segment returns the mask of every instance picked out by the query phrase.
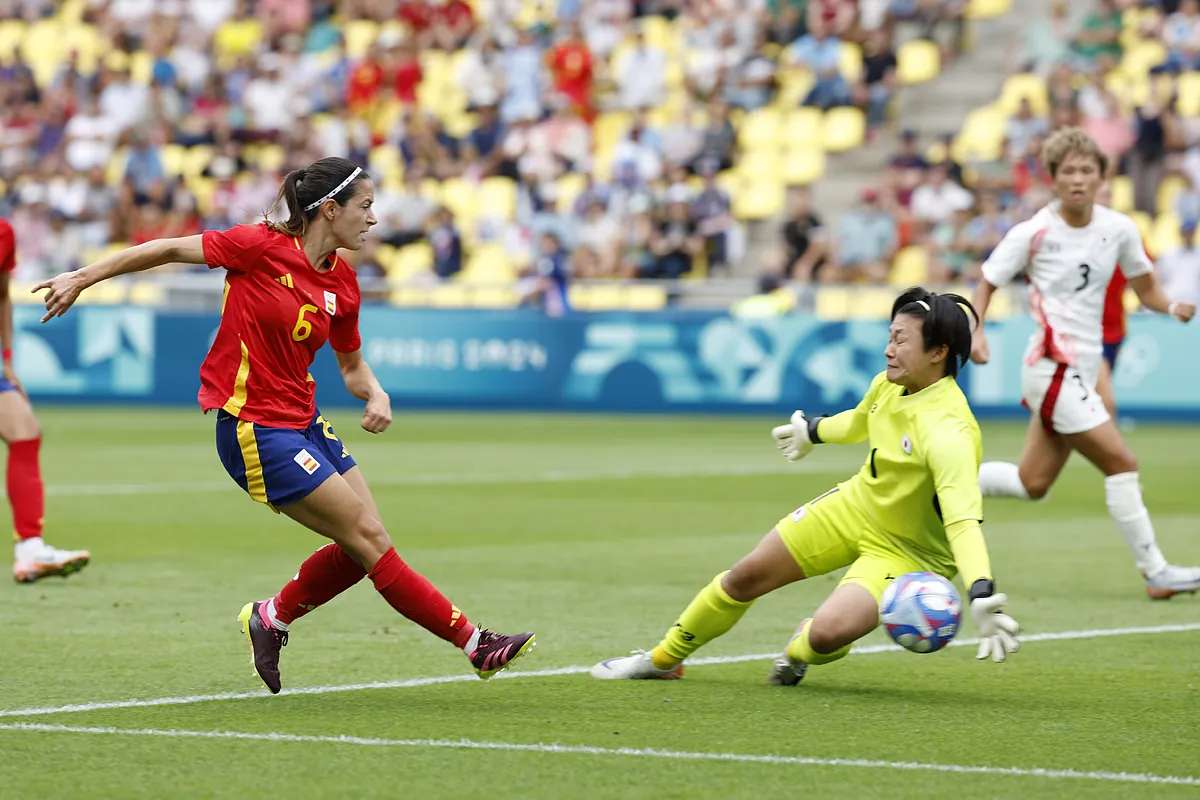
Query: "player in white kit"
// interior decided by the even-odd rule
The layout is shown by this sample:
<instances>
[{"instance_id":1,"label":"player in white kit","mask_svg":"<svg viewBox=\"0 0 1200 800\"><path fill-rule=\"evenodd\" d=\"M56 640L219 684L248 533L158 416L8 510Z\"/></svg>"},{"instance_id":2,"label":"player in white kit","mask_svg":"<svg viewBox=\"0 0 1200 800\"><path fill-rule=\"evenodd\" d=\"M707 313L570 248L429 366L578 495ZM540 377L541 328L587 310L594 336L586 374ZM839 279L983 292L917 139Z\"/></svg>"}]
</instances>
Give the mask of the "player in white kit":
<instances>
[{"instance_id":1,"label":"player in white kit","mask_svg":"<svg viewBox=\"0 0 1200 800\"><path fill-rule=\"evenodd\" d=\"M983 319L994 291L1023 274L1030 284L1030 312L1039 326L1027 349L1021 378L1023 401L1032 415L1020 463L984 462L978 479L984 496L1036 499L1044 497L1064 466L1072 450L1076 450L1103 472L1108 510L1131 551L1152 600L1200 589L1200 568L1169 566L1159 549L1138 480L1137 461L1122 439L1096 387L1102 360L1102 313L1108 284L1118 263L1144 307L1188 322L1196 312L1193 304L1170 301L1157 279L1135 223L1125 215L1094 203L1108 170L1108 158L1085 132L1069 127L1048 137L1042 159L1051 174L1058 199L1010 231L986 261L974 303ZM982 323L975 330L972 357L978 364L989 361L989 348Z\"/></svg>"}]
</instances>

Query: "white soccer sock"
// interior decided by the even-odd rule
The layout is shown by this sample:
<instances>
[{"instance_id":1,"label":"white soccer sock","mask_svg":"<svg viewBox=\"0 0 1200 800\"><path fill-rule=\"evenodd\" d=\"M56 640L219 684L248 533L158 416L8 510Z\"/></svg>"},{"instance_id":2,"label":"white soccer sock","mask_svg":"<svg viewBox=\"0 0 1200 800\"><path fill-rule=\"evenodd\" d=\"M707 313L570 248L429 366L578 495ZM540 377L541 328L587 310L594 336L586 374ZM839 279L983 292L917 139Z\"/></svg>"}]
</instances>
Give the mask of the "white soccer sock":
<instances>
[{"instance_id":1,"label":"white soccer sock","mask_svg":"<svg viewBox=\"0 0 1200 800\"><path fill-rule=\"evenodd\" d=\"M1133 555L1138 568L1146 578L1155 574L1168 565L1158 547L1151 519L1143 501L1137 472L1130 472L1105 477L1106 501L1110 513Z\"/></svg>"},{"instance_id":2,"label":"white soccer sock","mask_svg":"<svg viewBox=\"0 0 1200 800\"><path fill-rule=\"evenodd\" d=\"M1008 497L1029 500L1030 496L1020 478L1018 465L1007 462L983 462L980 467L978 479L982 495L986 497Z\"/></svg>"},{"instance_id":3,"label":"white soccer sock","mask_svg":"<svg viewBox=\"0 0 1200 800\"><path fill-rule=\"evenodd\" d=\"M14 560L19 561L24 561L32 559L39 555L46 549L46 545L41 537L32 537L34 538L22 539L15 543L14 548Z\"/></svg>"},{"instance_id":4,"label":"white soccer sock","mask_svg":"<svg viewBox=\"0 0 1200 800\"><path fill-rule=\"evenodd\" d=\"M279 630L286 631L289 629L289 625L278 620L273 596L267 603L266 608L266 615L273 627Z\"/></svg>"},{"instance_id":5,"label":"white soccer sock","mask_svg":"<svg viewBox=\"0 0 1200 800\"><path fill-rule=\"evenodd\" d=\"M475 630L462 650L468 657L471 657L478 645L480 638L480 632L477 626Z\"/></svg>"}]
</instances>

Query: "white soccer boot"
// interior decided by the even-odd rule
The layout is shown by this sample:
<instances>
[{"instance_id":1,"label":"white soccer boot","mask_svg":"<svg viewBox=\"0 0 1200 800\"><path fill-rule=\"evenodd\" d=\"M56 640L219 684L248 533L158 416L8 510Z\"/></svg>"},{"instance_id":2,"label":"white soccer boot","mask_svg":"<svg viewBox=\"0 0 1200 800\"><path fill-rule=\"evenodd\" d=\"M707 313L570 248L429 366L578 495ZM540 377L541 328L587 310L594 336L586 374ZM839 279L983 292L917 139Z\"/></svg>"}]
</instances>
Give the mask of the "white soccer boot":
<instances>
[{"instance_id":1,"label":"white soccer boot","mask_svg":"<svg viewBox=\"0 0 1200 800\"><path fill-rule=\"evenodd\" d=\"M66 577L83 569L90 562L90 552L82 550L62 550L52 547L38 539L19 542L15 547L13 570L13 578L18 583L32 583L43 578L54 576Z\"/></svg>"},{"instance_id":2,"label":"white soccer boot","mask_svg":"<svg viewBox=\"0 0 1200 800\"><path fill-rule=\"evenodd\" d=\"M1200 590L1200 567L1183 567L1168 565L1156 573L1146 577L1145 584L1147 593L1152 600L1161 600L1168 599L1177 594L1186 593L1194 593Z\"/></svg>"},{"instance_id":3,"label":"white soccer boot","mask_svg":"<svg viewBox=\"0 0 1200 800\"><path fill-rule=\"evenodd\" d=\"M635 650L628 656L608 659L597 664L590 671L590 677L601 680L656 679L667 680L679 679L683 674L683 664L669 670L661 670L655 667L650 652Z\"/></svg>"}]
</instances>

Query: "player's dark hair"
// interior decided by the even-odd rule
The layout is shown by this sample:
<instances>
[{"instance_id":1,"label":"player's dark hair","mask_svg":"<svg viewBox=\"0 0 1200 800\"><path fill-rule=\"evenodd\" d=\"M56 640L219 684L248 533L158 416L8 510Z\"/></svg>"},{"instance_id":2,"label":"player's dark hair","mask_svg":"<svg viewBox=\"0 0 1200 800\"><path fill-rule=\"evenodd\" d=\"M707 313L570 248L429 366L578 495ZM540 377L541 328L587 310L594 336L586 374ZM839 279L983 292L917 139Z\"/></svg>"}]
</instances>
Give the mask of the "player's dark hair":
<instances>
[{"instance_id":1,"label":"player's dark hair","mask_svg":"<svg viewBox=\"0 0 1200 800\"><path fill-rule=\"evenodd\" d=\"M921 320L924 345L926 352L945 345L949 351L945 364L945 376L956 377L960 369L968 360L971 350L973 326L979 324L979 317L973 306L966 298L954 293L937 294L918 287L912 287L900 295L893 304L891 318L902 314Z\"/></svg>"},{"instance_id":2,"label":"player's dark hair","mask_svg":"<svg viewBox=\"0 0 1200 800\"><path fill-rule=\"evenodd\" d=\"M320 206L306 211L307 206L319 201L344 182L358 168L351 161L338 157L329 157L320 160L305 168L287 173L270 213L278 212L284 203L290 215L285 222L274 222L267 220L268 227L275 231L297 237L303 236L308 226L320 210ZM344 207L354 195L358 184L370 176L363 170L349 183L330 198Z\"/></svg>"}]
</instances>

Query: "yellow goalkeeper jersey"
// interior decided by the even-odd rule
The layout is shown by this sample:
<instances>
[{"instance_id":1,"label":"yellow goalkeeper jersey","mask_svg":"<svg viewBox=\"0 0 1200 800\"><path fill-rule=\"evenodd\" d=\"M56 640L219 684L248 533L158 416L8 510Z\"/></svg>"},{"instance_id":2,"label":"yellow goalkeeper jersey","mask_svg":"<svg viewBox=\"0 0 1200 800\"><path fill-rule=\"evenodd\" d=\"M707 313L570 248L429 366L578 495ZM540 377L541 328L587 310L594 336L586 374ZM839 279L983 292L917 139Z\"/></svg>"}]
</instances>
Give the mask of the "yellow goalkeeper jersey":
<instances>
[{"instance_id":1,"label":"yellow goalkeeper jersey","mask_svg":"<svg viewBox=\"0 0 1200 800\"><path fill-rule=\"evenodd\" d=\"M884 533L921 552L954 559L967 587L978 578L991 578L986 548L979 525L983 518L978 473L983 452L979 426L962 391L953 377L946 377L916 394L908 395L904 387L888 382L883 372L877 376L857 407L819 421L816 434L824 442L849 444L869 440L870 449L862 469L838 488Z\"/></svg>"}]
</instances>

